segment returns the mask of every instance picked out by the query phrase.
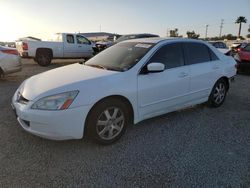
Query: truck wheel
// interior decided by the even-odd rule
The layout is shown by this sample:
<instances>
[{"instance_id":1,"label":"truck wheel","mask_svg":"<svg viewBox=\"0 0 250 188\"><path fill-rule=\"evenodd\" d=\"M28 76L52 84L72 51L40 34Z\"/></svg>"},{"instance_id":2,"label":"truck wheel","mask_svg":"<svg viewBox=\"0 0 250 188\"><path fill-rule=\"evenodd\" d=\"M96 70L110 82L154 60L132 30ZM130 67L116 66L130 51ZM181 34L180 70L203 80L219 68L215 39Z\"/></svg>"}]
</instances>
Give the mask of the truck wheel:
<instances>
[{"instance_id":1,"label":"truck wheel","mask_svg":"<svg viewBox=\"0 0 250 188\"><path fill-rule=\"evenodd\" d=\"M38 53L36 57L36 59L37 63L41 66L47 66L51 64L51 55L48 53Z\"/></svg>"}]
</instances>

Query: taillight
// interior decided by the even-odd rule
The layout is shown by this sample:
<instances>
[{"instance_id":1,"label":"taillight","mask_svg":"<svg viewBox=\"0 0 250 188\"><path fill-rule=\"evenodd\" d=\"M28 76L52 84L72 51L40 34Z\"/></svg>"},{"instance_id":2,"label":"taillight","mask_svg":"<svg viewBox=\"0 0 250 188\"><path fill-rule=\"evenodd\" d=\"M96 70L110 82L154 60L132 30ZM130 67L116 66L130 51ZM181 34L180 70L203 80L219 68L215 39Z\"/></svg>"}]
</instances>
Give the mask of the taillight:
<instances>
[{"instance_id":1,"label":"taillight","mask_svg":"<svg viewBox=\"0 0 250 188\"><path fill-rule=\"evenodd\" d=\"M28 50L28 44L24 42L22 44L22 49L24 50Z\"/></svg>"},{"instance_id":2,"label":"taillight","mask_svg":"<svg viewBox=\"0 0 250 188\"><path fill-rule=\"evenodd\" d=\"M239 48L238 47L237 52L240 52L241 50L241 48Z\"/></svg>"},{"instance_id":3,"label":"taillight","mask_svg":"<svg viewBox=\"0 0 250 188\"><path fill-rule=\"evenodd\" d=\"M16 50L8 49L4 49L6 50L2 50L0 51L7 54L18 55L18 51Z\"/></svg>"}]
</instances>

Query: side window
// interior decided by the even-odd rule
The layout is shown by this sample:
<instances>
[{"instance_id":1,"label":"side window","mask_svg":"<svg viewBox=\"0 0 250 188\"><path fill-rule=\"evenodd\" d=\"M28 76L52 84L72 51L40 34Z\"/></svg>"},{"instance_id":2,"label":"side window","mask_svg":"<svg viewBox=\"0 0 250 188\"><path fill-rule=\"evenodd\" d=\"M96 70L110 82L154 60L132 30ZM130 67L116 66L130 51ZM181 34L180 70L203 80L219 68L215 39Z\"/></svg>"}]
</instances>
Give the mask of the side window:
<instances>
[{"instance_id":1,"label":"side window","mask_svg":"<svg viewBox=\"0 0 250 188\"><path fill-rule=\"evenodd\" d=\"M208 48L209 53L210 55L210 59L211 61L215 61L219 59L218 58L212 50Z\"/></svg>"},{"instance_id":2,"label":"side window","mask_svg":"<svg viewBox=\"0 0 250 188\"><path fill-rule=\"evenodd\" d=\"M185 43L185 48L186 54L188 58L187 64L189 65L194 64L206 62L210 61L210 55L208 47L206 45L199 43Z\"/></svg>"},{"instance_id":3,"label":"side window","mask_svg":"<svg viewBox=\"0 0 250 188\"><path fill-rule=\"evenodd\" d=\"M214 43L214 47L217 48L219 48L219 43Z\"/></svg>"},{"instance_id":4,"label":"side window","mask_svg":"<svg viewBox=\"0 0 250 188\"><path fill-rule=\"evenodd\" d=\"M226 48L225 44L221 42L219 44L219 48L223 48L222 49Z\"/></svg>"},{"instance_id":5,"label":"side window","mask_svg":"<svg viewBox=\"0 0 250 188\"><path fill-rule=\"evenodd\" d=\"M67 43L74 43L74 36L72 35L67 35L66 37Z\"/></svg>"},{"instance_id":6,"label":"side window","mask_svg":"<svg viewBox=\"0 0 250 188\"><path fill-rule=\"evenodd\" d=\"M182 44L178 43L176 44L169 44L162 47L153 55L149 62L159 62L165 64L166 68L168 69L177 67L185 65L184 64L184 59L182 47Z\"/></svg>"},{"instance_id":7,"label":"side window","mask_svg":"<svg viewBox=\"0 0 250 188\"><path fill-rule=\"evenodd\" d=\"M76 36L77 44L91 44L91 42L89 40L82 36L78 35Z\"/></svg>"}]
</instances>

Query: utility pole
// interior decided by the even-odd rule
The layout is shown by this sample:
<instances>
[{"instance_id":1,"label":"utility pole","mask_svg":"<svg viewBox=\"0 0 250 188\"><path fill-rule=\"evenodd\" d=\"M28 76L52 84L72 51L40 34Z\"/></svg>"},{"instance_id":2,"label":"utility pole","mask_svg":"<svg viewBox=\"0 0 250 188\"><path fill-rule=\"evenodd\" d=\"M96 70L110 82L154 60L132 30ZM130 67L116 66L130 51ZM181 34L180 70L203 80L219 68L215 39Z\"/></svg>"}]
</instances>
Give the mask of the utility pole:
<instances>
[{"instance_id":1,"label":"utility pole","mask_svg":"<svg viewBox=\"0 0 250 188\"><path fill-rule=\"evenodd\" d=\"M100 30L101 33L101 23L99 28Z\"/></svg>"},{"instance_id":2,"label":"utility pole","mask_svg":"<svg viewBox=\"0 0 250 188\"><path fill-rule=\"evenodd\" d=\"M205 40L207 38L208 30L209 25L207 23L206 27L205 36Z\"/></svg>"},{"instance_id":3,"label":"utility pole","mask_svg":"<svg viewBox=\"0 0 250 188\"><path fill-rule=\"evenodd\" d=\"M169 37L169 29L167 28L166 36Z\"/></svg>"},{"instance_id":4,"label":"utility pole","mask_svg":"<svg viewBox=\"0 0 250 188\"><path fill-rule=\"evenodd\" d=\"M224 25L224 19L221 20L220 28L220 32L219 37L221 37L223 25Z\"/></svg>"}]
</instances>

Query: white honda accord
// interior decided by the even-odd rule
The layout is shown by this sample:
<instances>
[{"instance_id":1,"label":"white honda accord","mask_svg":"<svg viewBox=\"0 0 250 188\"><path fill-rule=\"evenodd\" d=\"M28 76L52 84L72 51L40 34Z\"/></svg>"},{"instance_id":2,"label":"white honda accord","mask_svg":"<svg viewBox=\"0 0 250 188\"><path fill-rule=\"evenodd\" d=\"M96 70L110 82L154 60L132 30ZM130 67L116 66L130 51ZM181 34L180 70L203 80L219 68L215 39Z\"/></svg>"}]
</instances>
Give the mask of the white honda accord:
<instances>
[{"instance_id":1,"label":"white honda accord","mask_svg":"<svg viewBox=\"0 0 250 188\"><path fill-rule=\"evenodd\" d=\"M151 38L147 39L139 39L126 41L113 46L102 52L88 61L84 64L74 64L45 72L34 76L24 81L13 95L12 106L16 114L18 122L26 131L45 138L57 140L72 139L80 139L86 133L99 143L106 144L112 143L121 137L129 124L135 124L143 120L193 105L206 102L213 107L218 107L223 104L232 81L236 73L235 62L233 58L224 55L211 45L203 41L187 39L172 39Z\"/></svg>"}]
</instances>

